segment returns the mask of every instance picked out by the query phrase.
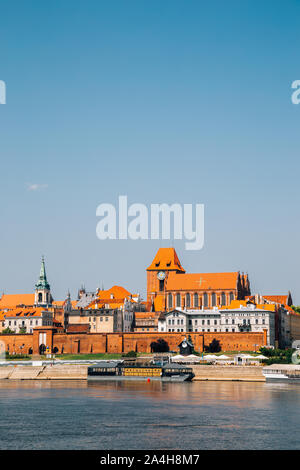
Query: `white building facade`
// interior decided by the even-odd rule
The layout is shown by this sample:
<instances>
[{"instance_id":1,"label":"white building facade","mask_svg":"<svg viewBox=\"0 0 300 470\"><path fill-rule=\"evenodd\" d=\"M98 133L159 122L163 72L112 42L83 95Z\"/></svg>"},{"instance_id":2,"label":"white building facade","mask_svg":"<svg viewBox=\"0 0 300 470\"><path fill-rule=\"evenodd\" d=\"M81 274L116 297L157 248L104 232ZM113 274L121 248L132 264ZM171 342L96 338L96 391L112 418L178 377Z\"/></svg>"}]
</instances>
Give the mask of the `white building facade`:
<instances>
[{"instance_id":1,"label":"white building facade","mask_svg":"<svg viewBox=\"0 0 300 470\"><path fill-rule=\"evenodd\" d=\"M38 315L26 315L26 314L18 316L9 316L9 312L6 314L4 322L4 329L8 328L15 333L19 333L23 331L30 334L33 333L33 328L37 327L48 326L53 326L53 313L49 311L43 311Z\"/></svg>"},{"instance_id":2,"label":"white building facade","mask_svg":"<svg viewBox=\"0 0 300 470\"><path fill-rule=\"evenodd\" d=\"M215 308L210 310L191 310L175 309L160 316L158 323L158 332L214 332L218 333L227 332L262 332L267 329L267 345L275 345L275 313L272 311L258 309L253 303L236 309L228 310L224 310Z\"/></svg>"}]
</instances>

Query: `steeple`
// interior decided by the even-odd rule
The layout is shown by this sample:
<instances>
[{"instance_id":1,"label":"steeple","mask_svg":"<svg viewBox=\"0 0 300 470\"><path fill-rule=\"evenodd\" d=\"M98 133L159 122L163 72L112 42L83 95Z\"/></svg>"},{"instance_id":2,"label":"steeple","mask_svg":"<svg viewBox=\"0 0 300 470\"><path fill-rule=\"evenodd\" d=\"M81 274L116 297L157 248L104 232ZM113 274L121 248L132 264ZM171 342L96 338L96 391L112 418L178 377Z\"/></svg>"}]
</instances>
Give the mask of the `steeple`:
<instances>
[{"instance_id":1,"label":"steeple","mask_svg":"<svg viewBox=\"0 0 300 470\"><path fill-rule=\"evenodd\" d=\"M46 289L50 290L50 286L47 280L45 265L44 257L42 257L40 272L40 274L38 282L35 287L37 288L35 289Z\"/></svg>"},{"instance_id":2,"label":"steeple","mask_svg":"<svg viewBox=\"0 0 300 470\"><path fill-rule=\"evenodd\" d=\"M47 306L52 303L52 297L50 291L50 286L47 280L44 257L42 257L40 272L39 279L36 285L35 286L35 303L36 305Z\"/></svg>"}]
</instances>

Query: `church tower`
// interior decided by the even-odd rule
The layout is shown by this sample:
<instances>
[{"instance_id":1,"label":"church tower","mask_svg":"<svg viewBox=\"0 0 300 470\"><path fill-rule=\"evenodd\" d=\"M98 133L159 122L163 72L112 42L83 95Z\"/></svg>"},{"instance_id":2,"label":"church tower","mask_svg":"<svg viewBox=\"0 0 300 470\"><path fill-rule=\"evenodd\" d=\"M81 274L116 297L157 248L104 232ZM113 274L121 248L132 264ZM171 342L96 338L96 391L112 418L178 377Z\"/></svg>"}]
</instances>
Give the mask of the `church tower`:
<instances>
[{"instance_id":1,"label":"church tower","mask_svg":"<svg viewBox=\"0 0 300 470\"><path fill-rule=\"evenodd\" d=\"M45 307L51 305L52 301L53 300L51 295L50 286L47 280L44 257L42 257L41 267L40 270L40 274L38 282L35 286L35 305Z\"/></svg>"}]
</instances>

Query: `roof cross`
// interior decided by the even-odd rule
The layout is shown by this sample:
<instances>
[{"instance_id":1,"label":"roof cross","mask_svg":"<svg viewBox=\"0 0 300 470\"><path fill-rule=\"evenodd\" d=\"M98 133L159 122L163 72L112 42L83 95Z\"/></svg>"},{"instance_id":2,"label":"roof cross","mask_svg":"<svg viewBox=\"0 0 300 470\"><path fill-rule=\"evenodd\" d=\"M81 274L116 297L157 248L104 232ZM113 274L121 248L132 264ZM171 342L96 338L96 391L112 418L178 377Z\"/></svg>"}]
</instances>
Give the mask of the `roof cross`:
<instances>
[{"instance_id":1,"label":"roof cross","mask_svg":"<svg viewBox=\"0 0 300 470\"><path fill-rule=\"evenodd\" d=\"M196 283L198 283L200 288L201 288L202 282L206 282L201 276L199 281L196 281Z\"/></svg>"}]
</instances>

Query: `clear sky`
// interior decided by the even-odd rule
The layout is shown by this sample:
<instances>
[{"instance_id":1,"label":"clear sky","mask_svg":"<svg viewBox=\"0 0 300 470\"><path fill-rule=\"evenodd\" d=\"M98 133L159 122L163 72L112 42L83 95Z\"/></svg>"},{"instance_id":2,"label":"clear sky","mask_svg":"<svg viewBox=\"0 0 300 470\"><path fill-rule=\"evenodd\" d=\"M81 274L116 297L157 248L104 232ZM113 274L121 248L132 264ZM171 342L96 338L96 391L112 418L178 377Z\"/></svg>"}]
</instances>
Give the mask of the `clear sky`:
<instances>
[{"instance_id":1,"label":"clear sky","mask_svg":"<svg viewBox=\"0 0 300 470\"><path fill-rule=\"evenodd\" d=\"M146 294L146 269L160 246L169 246L165 241L99 241L96 236L96 207L103 202L116 204L119 194L128 195L129 203L205 203L205 245L201 251L185 251L183 242L174 243L182 264L188 272L248 271L253 292L284 295L290 288L295 303L300 303L299 272L299 149L300 107L291 103L291 83L299 78L300 1L296 0L179 1L175 0L83 1L0 0L0 77L7 85L7 105L0 105L1 213L0 290L11 294L32 292L39 273L41 255L45 255L47 272L54 296L58 300L64 298L69 287L73 298L82 283L89 289L120 284L132 291Z\"/></svg>"}]
</instances>

